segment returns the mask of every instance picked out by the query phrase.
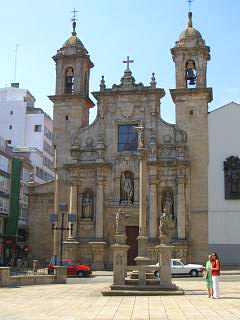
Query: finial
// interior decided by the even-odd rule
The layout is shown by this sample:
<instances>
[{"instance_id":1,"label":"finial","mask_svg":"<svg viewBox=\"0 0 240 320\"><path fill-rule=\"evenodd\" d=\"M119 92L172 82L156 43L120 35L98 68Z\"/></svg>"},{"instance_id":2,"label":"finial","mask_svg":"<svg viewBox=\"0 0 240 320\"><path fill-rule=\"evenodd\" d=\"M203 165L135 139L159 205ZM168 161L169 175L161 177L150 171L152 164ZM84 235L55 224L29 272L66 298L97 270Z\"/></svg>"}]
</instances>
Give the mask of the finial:
<instances>
[{"instance_id":1,"label":"finial","mask_svg":"<svg viewBox=\"0 0 240 320\"><path fill-rule=\"evenodd\" d=\"M187 0L187 1L189 4L188 20L188 27L192 27L192 16L191 5L193 1L194 0Z\"/></svg>"},{"instance_id":2,"label":"finial","mask_svg":"<svg viewBox=\"0 0 240 320\"><path fill-rule=\"evenodd\" d=\"M156 83L157 85L155 77L155 73L152 73L151 82L150 83L151 87L157 88L156 87Z\"/></svg>"},{"instance_id":3,"label":"finial","mask_svg":"<svg viewBox=\"0 0 240 320\"><path fill-rule=\"evenodd\" d=\"M188 12L188 27L192 27L192 12Z\"/></svg>"},{"instance_id":4,"label":"finial","mask_svg":"<svg viewBox=\"0 0 240 320\"><path fill-rule=\"evenodd\" d=\"M70 11L73 13L73 17L71 18L73 30L72 35L75 36L76 36L76 20L77 22L76 13L79 12L75 10L75 7L73 11Z\"/></svg>"},{"instance_id":5,"label":"finial","mask_svg":"<svg viewBox=\"0 0 240 320\"><path fill-rule=\"evenodd\" d=\"M102 74L102 78L100 84L100 91L104 91L106 87L104 77Z\"/></svg>"}]
</instances>

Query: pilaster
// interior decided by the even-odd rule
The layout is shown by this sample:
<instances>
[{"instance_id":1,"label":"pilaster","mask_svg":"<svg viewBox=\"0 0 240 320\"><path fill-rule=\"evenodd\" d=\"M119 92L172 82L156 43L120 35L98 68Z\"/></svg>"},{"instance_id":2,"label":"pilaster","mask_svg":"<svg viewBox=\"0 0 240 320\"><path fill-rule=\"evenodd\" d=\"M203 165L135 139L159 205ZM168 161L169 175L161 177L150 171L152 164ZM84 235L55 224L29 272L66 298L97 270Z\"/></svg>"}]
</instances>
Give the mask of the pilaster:
<instances>
[{"instance_id":1,"label":"pilaster","mask_svg":"<svg viewBox=\"0 0 240 320\"><path fill-rule=\"evenodd\" d=\"M69 211L69 215L74 214L76 215L76 219L75 222L69 222L69 232L68 239L71 240L76 239L77 233L77 218L78 212L77 208L78 194L78 186L76 181L72 181L70 187L70 192Z\"/></svg>"},{"instance_id":2,"label":"pilaster","mask_svg":"<svg viewBox=\"0 0 240 320\"><path fill-rule=\"evenodd\" d=\"M97 174L97 190L96 209L96 238L99 239L103 239L104 235L104 184L102 171L98 171Z\"/></svg>"},{"instance_id":3,"label":"pilaster","mask_svg":"<svg viewBox=\"0 0 240 320\"><path fill-rule=\"evenodd\" d=\"M178 184L177 193L177 227L178 239L185 239L186 237L186 212L185 189L185 178L184 169L180 168L182 169L178 169L178 176L177 180Z\"/></svg>"},{"instance_id":4,"label":"pilaster","mask_svg":"<svg viewBox=\"0 0 240 320\"><path fill-rule=\"evenodd\" d=\"M157 190L158 182L156 174L156 169L154 169L154 172L150 171L149 184L149 192L150 190L149 199L149 235L150 239L154 239L157 238L158 234L158 230L157 207L157 201L158 195Z\"/></svg>"}]
</instances>

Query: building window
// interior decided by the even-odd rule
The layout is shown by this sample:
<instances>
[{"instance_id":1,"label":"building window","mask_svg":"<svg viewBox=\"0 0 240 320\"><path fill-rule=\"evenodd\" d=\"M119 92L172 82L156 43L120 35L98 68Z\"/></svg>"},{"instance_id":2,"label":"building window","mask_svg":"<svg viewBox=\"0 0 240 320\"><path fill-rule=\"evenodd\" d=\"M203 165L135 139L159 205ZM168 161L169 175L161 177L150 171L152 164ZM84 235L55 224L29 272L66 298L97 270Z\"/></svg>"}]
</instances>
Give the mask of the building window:
<instances>
[{"instance_id":1,"label":"building window","mask_svg":"<svg viewBox=\"0 0 240 320\"><path fill-rule=\"evenodd\" d=\"M0 191L5 193L9 193L9 179L2 176L0 176Z\"/></svg>"},{"instance_id":2,"label":"building window","mask_svg":"<svg viewBox=\"0 0 240 320\"><path fill-rule=\"evenodd\" d=\"M0 155L0 169L3 171L8 173L9 172L8 167L8 162L9 164L8 159L9 158L7 158L2 155Z\"/></svg>"},{"instance_id":3,"label":"building window","mask_svg":"<svg viewBox=\"0 0 240 320\"><path fill-rule=\"evenodd\" d=\"M2 198L0 198L0 213L2 213L7 214L8 212L8 206L9 204L8 199Z\"/></svg>"},{"instance_id":4,"label":"building window","mask_svg":"<svg viewBox=\"0 0 240 320\"><path fill-rule=\"evenodd\" d=\"M9 125L9 129L11 130L12 129L12 125Z\"/></svg>"},{"instance_id":5,"label":"building window","mask_svg":"<svg viewBox=\"0 0 240 320\"><path fill-rule=\"evenodd\" d=\"M66 121L70 120L69 119L68 115L65 116Z\"/></svg>"},{"instance_id":6,"label":"building window","mask_svg":"<svg viewBox=\"0 0 240 320\"><path fill-rule=\"evenodd\" d=\"M137 125L138 124L135 124L131 125L119 125L118 128L118 150L119 152L124 151L136 151L138 147L138 134L135 128Z\"/></svg>"},{"instance_id":7,"label":"building window","mask_svg":"<svg viewBox=\"0 0 240 320\"><path fill-rule=\"evenodd\" d=\"M52 156L53 156L53 150L52 146L45 141L43 143L43 150Z\"/></svg>"},{"instance_id":8,"label":"building window","mask_svg":"<svg viewBox=\"0 0 240 320\"><path fill-rule=\"evenodd\" d=\"M6 140L7 144L10 145L11 144L11 140Z\"/></svg>"},{"instance_id":9,"label":"building window","mask_svg":"<svg viewBox=\"0 0 240 320\"><path fill-rule=\"evenodd\" d=\"M13 111L10 111L10 115L13 115Z\"/></svg>"},{"instance_id":10,"label":"building window","mask_svg":"<svg viewBox=\"0 0 240 320\"><path fill-rule=\"evenodd\" d=\"M40 125L34 125L34 132L41 132L42 130L42 126Z\"/></svg>"},{"instance_id":11,"label":"building window","mask_svg":"<svg viewBox=\"0 0 240 320\"><path fill-rule=\"evenodd\" d=\"M44 127L44 134L51 142L52 140L52 132L46 127Z\"/></svg>"}]
</instances>

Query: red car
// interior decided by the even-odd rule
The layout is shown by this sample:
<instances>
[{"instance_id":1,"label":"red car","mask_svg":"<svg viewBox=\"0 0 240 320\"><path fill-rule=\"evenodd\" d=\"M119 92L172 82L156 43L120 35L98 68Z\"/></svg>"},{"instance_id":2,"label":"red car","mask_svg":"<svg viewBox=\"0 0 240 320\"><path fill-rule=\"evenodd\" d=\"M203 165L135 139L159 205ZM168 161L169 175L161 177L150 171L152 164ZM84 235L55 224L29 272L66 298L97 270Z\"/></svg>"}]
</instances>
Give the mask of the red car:
<instances>
[{"instance_id":1,"label":"red car","mask_svg":"<svg viewBox=\"0 0 240 320\"><path fill-rule=\"evenodd\" d=\"M67 267L67 276L77 276L81 278L90 276L92 273L91 266L82 264L74 264L74 263L72 259L65 259L62 261L62 265ZM54 272L54 264L50 263L48 266L48 274L53 274Z\"/></svg>"}]
</instances>

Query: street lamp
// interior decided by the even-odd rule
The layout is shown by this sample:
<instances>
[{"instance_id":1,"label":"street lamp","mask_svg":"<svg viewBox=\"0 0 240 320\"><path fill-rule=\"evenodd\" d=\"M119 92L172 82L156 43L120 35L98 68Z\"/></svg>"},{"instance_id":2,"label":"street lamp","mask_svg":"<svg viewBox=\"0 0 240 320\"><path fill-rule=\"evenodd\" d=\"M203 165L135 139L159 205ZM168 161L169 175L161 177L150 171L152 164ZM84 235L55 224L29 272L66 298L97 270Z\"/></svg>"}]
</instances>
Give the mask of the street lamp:
<instances>
[{"instance_id":1,"label":"street lamp","mask_svg":"<svg viewBox=\"0 0 240 320\"><path fill-rule=\"evenodd\" d=\"M52 230L54 230L61 231L60 242L60 265L62 265L63 247L63 232L66 230L70 231L72 235L73 229L73 223L76 222L76 214L72 213L69 213L68 216L68 222L70 225L70 227L64 227L64 216L66 212L67 214L68 209L68 205L66 204L59 204L59 211L61 215L61 227L55 226L53 225L58 222L58 215L55 213L51 213L50 216L50 222L52 222ZM55 257L55 265L56 263L56 255Z\"/></svg>"}]
</instances>

